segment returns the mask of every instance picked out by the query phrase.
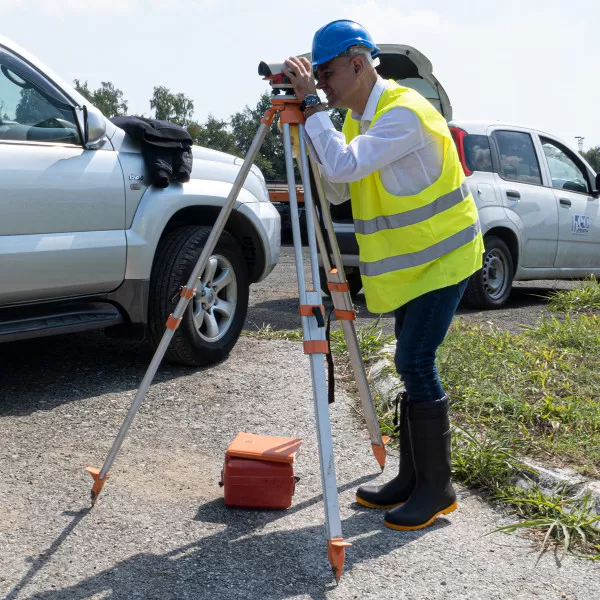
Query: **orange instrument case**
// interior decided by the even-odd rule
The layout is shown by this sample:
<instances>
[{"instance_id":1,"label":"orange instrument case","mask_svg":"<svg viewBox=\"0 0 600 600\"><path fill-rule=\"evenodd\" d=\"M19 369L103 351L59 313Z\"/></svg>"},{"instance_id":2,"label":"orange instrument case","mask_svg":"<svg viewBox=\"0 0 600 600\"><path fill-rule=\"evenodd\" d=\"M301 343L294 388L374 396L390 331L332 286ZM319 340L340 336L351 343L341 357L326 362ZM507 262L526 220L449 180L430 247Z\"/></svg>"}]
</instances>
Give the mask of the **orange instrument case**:
<instances>
[{"instance_id":1,"label":"orange instrument case","mask_svg":"<svg viewBox=\"0 0 600 600\"><path fill-rule=\"evenodd\" d=\"M239 433L229 446L226 452L221 484L224 488L224 501L226 506L242 508L267 509L285 509L291 506L296 480L293 471L294 460L302 441L301 439L258 435L246 433Z\"/></svg>"}]
</instances>

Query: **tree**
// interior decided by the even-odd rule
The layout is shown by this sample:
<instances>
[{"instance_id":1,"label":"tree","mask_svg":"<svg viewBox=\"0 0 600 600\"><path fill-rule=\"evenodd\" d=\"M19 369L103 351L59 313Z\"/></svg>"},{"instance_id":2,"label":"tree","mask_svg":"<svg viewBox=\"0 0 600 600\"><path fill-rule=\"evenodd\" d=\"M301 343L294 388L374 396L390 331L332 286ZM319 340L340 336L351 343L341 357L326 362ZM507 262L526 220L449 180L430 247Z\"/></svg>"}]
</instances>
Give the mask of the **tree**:
<instances>
[{"instance_id":1,"label":"tree","mask_svg":"<svg viewBox=\"0 0 600 600\"><path fill-rule=\"evenodd\" d=\"M230 124L235 142L236 149L235 153L241 156L246 156L260 124L260 121L270 104L270 97L268 93L264 93L253 110L247 105L244 110L232 115ZM280 133L275 120L267 133L255 162L262 172L267 180L286 180L284 151Z\"/></svg>"},{"instance_id":2,"label":"tree","mask_svg":"<svg viewBox=\"0 0 600 600\"><path fill-rule=\"evenodd\" d=\"M600 146L595 146L584 152L581 152L582 155L594 170L596 173L600 173Z\"/></svg>"},{"instance_id":3,"label":"tree","mask_svg":"<svg viewBox=\"0 0 600 600\"><path fill-rule=\"evenodd\" d=\"M112 82L101 82L101 86L92 92L89 88L86 80L83 84L78 79L74 79L74 85L76 90L87 99L107 117L122 116L127 114L128 108L128 103L123 98L123 92L119 89L115 88Z\"/></svg>"},{"instance_id":4,"label":"tree","mask_svg":"<svg viewBox=\"0 0 600 600\"><path fill-rule=\"evenodd\" d=\"M188 132L193 139L195 144L228 153L237 154L237 150L233 133L229 131L227 122L216 119L210 114L205 125L201 125L196 122L190 123L187 127Z\"/></svg>"},{"instance_id":5,"label":"tree","mask_svg":"<svg viewBox=\"0 0 600 600\"><path fill-rule=\"evenodd\" d=\"M52 116L60 116L58 111L54 108L33 88L23 88L20 93L20 99L15 110L15 120L22 124L37 124L47 120Z\"/></svg>"},{"instance_id":6,"label":"tree","mask_svg":"<svg viewBox=\"0 0 600 600\"><path fill-rule=\"evenodd\" d=\"M8 114L5 109L5 102L2 100L0 100L0 121L5 121L10 120L10 116Z\"/></svg>"},{"instance_id":7,"label":"tree","mask_svg":"<svg viewBox=\"0 0 600 600\"><path fill-rule=\"evenodd\" d=\"M153 96L150 102L150 107L155 110L155 118L158 120L165 120L173 122L183 127L187 127L192 121L192 116L194 108L193 101L182 93L172 94L169 89L163 86L154 87Z\"/></svg>"},{"instance_id":8,"label":"tree","mask_svg":"<svg viewBox=\"0 0 600 600\"><path fill-rule=\"evenodd\" d=\"M346 115L348 109L334 108L329 111L329 115L334 125L337 129L341 131Z\"/></svg>"}]
</instances>

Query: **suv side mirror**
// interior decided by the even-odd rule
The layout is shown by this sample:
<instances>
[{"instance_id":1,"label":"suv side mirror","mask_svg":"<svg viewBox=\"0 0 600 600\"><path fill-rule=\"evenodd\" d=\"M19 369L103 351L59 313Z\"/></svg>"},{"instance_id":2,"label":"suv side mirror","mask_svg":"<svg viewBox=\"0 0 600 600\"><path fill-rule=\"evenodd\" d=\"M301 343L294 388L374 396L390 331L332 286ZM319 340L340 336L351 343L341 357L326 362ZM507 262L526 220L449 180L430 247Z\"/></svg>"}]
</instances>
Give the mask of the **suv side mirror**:
<instances>
[{"instance_id":1,"label":"suv side mirror","mask_svg":"<svg viewBox=\"0 0 600 600\"><path fill-rule=\"evenodd\" d=\"M104 116L94 107L84 106L84 121L85 137L84 142L87 149L98 149L104 144L106 131L106 124Z\"/></svg>"}]
</instances>

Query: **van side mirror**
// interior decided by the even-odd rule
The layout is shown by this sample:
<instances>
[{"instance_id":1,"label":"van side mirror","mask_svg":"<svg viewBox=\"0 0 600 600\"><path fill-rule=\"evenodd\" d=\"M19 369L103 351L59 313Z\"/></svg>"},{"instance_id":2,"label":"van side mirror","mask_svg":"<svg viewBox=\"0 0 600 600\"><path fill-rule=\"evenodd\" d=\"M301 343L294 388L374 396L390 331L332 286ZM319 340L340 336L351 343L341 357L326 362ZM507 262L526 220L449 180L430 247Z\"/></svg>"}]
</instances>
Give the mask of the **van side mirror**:
<instances>
[{"instance_id":1,"label":"van side mirror","mask_svg":"<svg viewBox=\"0 0 600 600\"><path fill-rule=\"evenodd\" d=\"M600 198L600 174L599 172L596 176L595 181L595 188L593 192L592 193L593 197Z\"/></svg>"}]
</instances>

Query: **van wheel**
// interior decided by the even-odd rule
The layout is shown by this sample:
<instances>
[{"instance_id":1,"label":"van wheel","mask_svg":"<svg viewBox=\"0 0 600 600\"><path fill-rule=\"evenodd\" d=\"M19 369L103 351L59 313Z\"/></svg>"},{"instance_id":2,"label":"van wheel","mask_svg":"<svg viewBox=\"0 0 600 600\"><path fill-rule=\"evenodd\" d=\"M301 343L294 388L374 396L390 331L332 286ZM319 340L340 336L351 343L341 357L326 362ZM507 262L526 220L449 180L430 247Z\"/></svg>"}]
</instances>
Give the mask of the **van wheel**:
<instances>
[{"instance_id":1,"label":"van wheel","mask_svg":"<svg viewBox=\"0 0 600 600\"><path fill-rule=\"evenodd\" d=\"M359 294L363 286L361 276L358 268L350 267L346 267L345 270L346 278L349 284L351 298L355 298ZM321 288L322 293L326 296L331 296L327 285L327 278L324 268L319 269Z\"/></svg>"},{"instance_id":2,"label":"van wheel","mask_svg":"<svg viewBox=\"0 0 600 600\"><path fill-rule=\"evenodd\" d=\"M166 355L167 359L176 363L193 366L208 366L225 358L236 343L244 324L248 306L249 288L246 264L238 242L228 232L223 232L201 276L196 295L191 299L170 343ZM165 330L165 323L179 301L181 288L186 285L209 236L212 228L201 226L184 226L176 229L167 234L159 246L153 267L150 288L148 327L148 338L151 345L157 349Z\"/></svg>"},{"instance_id":3,"label":"van wheel","mask_svg":"<svg viewBox=\"0 0 600 600\"><path fill-rule=\"evenodd\" d=\"M494 309L502 307L510 296L514 274L514 267L511 253L506 243L500 238L493 236L484 238L485 250L482 269L471 276L463 297L463 303L468 307L480 309Z\"/></svg>"}]
</instances>

